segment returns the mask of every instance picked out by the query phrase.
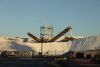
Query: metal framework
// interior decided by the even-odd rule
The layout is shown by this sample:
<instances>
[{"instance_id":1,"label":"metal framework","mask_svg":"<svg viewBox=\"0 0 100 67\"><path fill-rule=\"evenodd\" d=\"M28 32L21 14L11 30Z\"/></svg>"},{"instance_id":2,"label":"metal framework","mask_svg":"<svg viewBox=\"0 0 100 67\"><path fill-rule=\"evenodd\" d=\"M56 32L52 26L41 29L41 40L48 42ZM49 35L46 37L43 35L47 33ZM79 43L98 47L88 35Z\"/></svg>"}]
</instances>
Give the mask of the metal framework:
<instances>
[{"instance_id":1,"label":"metal framework","mask_svg":"<svg viewBox=\"0 0 100 67\"><path fill-rule=\"evenodd\" d=\"M41 26L40 29L40 38L42 38L42 40L46 41L50 40L53 36L53 26Z\"/></svg>"}]
</instances>

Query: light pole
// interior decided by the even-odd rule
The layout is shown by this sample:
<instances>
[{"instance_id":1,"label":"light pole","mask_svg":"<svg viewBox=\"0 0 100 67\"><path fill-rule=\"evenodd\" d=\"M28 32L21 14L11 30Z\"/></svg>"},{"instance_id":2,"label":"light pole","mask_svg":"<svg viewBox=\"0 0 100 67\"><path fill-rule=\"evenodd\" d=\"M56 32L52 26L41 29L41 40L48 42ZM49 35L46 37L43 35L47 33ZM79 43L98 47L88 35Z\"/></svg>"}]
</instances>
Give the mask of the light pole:
<instances>
[{"instance_id":1,"label":"light pole","mask_svg":"<svg viewBox=\"0 0 100 67\"><path fill-rule=\"evenodd\" d=\"M41 37L41 57L43 54L43 37Z\"/></svg>"}]
</instances>

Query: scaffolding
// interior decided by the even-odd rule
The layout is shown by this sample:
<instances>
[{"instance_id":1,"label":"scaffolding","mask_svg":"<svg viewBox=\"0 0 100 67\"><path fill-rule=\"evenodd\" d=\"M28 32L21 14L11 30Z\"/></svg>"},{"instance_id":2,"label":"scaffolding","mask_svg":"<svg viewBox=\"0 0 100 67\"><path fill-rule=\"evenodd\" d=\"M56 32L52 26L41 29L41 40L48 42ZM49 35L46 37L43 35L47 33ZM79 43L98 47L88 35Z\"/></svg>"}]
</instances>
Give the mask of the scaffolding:
<instances>
[{"instance_id":1,"label":"scaffolding","mask_svg":"<svg viewBox=\"0 0 100 67\"><path fill-rule=\"evenodd\" d=\"M53 26L41 26L40 29L40 38L41 38L45 41L49 41L52 37L53 39Z\"/></svg>"}]
</instances>

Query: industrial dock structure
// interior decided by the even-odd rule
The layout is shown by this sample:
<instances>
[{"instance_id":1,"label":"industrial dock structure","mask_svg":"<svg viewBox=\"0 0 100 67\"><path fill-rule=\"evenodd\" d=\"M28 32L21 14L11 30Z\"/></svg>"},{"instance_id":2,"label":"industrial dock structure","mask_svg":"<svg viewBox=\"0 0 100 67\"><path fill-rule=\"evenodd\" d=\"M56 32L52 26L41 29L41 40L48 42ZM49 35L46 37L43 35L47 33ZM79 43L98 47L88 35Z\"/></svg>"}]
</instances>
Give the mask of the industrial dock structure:
<instances>
[{"instance_id":1,"label":"industrial dock structure","mask_svg":"<svg viewBox=\"0 0 100 67\"><path fill-rule=\"evenodd\" d=\"M44 64L51 65L55 64L57 64L53 66L60 67L67 67L65 66L72 67L92 67L99 67L100 61L100 50L98 46L100 37L98 36L94 37L90 37L84 38L86 37L77 38L69 36L63 36L72 29L70 25L58 34L55 36L53 36L53 27L51 26L41 26L40 29L40 37L37 37L30 32L27 33L30 38L11 37L4 37L0 36L0 46L1 44L0 51L0 59L2 63L0 66L2 67L6 65L1 65L4 63L8 64L8 67L10 62L12 64L17 64L11 61L13 61L17 62L19 64L18 62L21 61L23 61L23 62L19 62L23 65L27 64L28 66L30 63L30 61L33 61L34 63L31 63L31 64L33 67L35 63L36 61L36 64L39 64L39 62ZM24 62L24 61L26 61L29 63ZM6 59L7 61L4 60ZM43 65L39 66L40 67Z\"/></svg>"},{"instance_id":2,"label":"industrial dock structure","mask_svg":"<svg viewBox=\"0 0 100 67\"><path fill-rule=\"evenodd\" d=\"M70 31L72 29L71 26L69 26L59 33L58 35L54 36L53 35L53 27L51 26L41 26L40 29L40 37L37 37L32 34L32 33L29 32L27 33L32 39L30 43L28 38L24 38L20 39L18 37L14 39L16 40L8 39L8 40L6 39L7 42L2 42L3 46L5 46L1 51L1 55L7 57L5 56L10 56L8 57L13 56L18 57L18 56L20 57L22 55L23 58L25 54L25 57L29 55L30 58L30 54L31 56L32 57L36 55L41 55L39 56L43 55L50 56L48 55L53 56L57 55L56 56L62 55L66 53L70 50L71 45L69 41L73 39L72 37L64 37L63 35ZM24 54L21 54L22 52ZM29 50L29 54L28 53Z\"/></svg>"},{"instance_id":3,"label":"industrial dock structure","mask_svg":"<svg viewBox=\"0 0 100 67\"><path fill-rule=\"evenodd\" d=\"M89 57L94 57L98 55L100 50L98 49L92 49L92 50L90 49L81 51L83 48L80 50L79 51L79 47L84 46L82 47L86 47L84 45L86 43L88 44L88 40L90 39L86 39L86 41L84 39L86 38L80 38L78 39L74 37L62 36L71 30L72 29L71 26L69 26L62 31L58 34L55 36L53 36L53 26L41 26L40 29L40 37L37 37L33 35L33 34L29 32L27 34L32 38L18 38L20 37L11 38L1 37L1 41L0 43L2 44L0 49L1 55L10 55L11 57L11 53L13 57L15 53L15 56L19 56L17 55L21 56L21 53L23 53L22 56L25 56L23 55L28 56L28 54L30 58L30 54L32 58L33 55L62 55L68 52L68 51L72 51L73 55L73 57L77 57L78 54L80 54L84 57L86 57L84 58L91 56ZM84 43L80 43L81 41L79 40L84 40ZM78 43L83 45L78 46L75 46L77 44L79 44ZM93 45L92 47L90 46L87 47L93 48ZM72 46L72 50L70 49ZM100 37L96 38L99 39L99 38ZM94 39L92 38L91 38L92 40ZM80 42L77 42L78 41ZM89 42L90 44L90 41ZM95 48L95 45L94 46ZM73 47L74 46L74 49Z\"/></svg>"}]
</instances>

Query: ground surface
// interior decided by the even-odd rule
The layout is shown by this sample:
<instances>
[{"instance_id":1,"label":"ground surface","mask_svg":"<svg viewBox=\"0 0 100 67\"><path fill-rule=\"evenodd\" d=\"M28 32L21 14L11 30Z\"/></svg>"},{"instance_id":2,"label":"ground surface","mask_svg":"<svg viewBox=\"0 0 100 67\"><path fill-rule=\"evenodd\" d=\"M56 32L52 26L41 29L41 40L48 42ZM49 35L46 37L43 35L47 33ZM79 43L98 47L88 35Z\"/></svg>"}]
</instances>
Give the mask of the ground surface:
<instances>
[{"instance_id":1,"label":"ground surface","mask_svg":"<svg viewBox=\"0 0 100 67\"><path fill-rule=\"evenodd\" d=\"M65 63L60 62L57 64L56 62L55 64L53 60L49 58L50 59L45 58L47 59L39 58L0 58L0 67L100 67L100 64L95 64L89 61L91 60L87 59L72 59L74 60L63 62Z\"/></svg>"}]
</instances>

